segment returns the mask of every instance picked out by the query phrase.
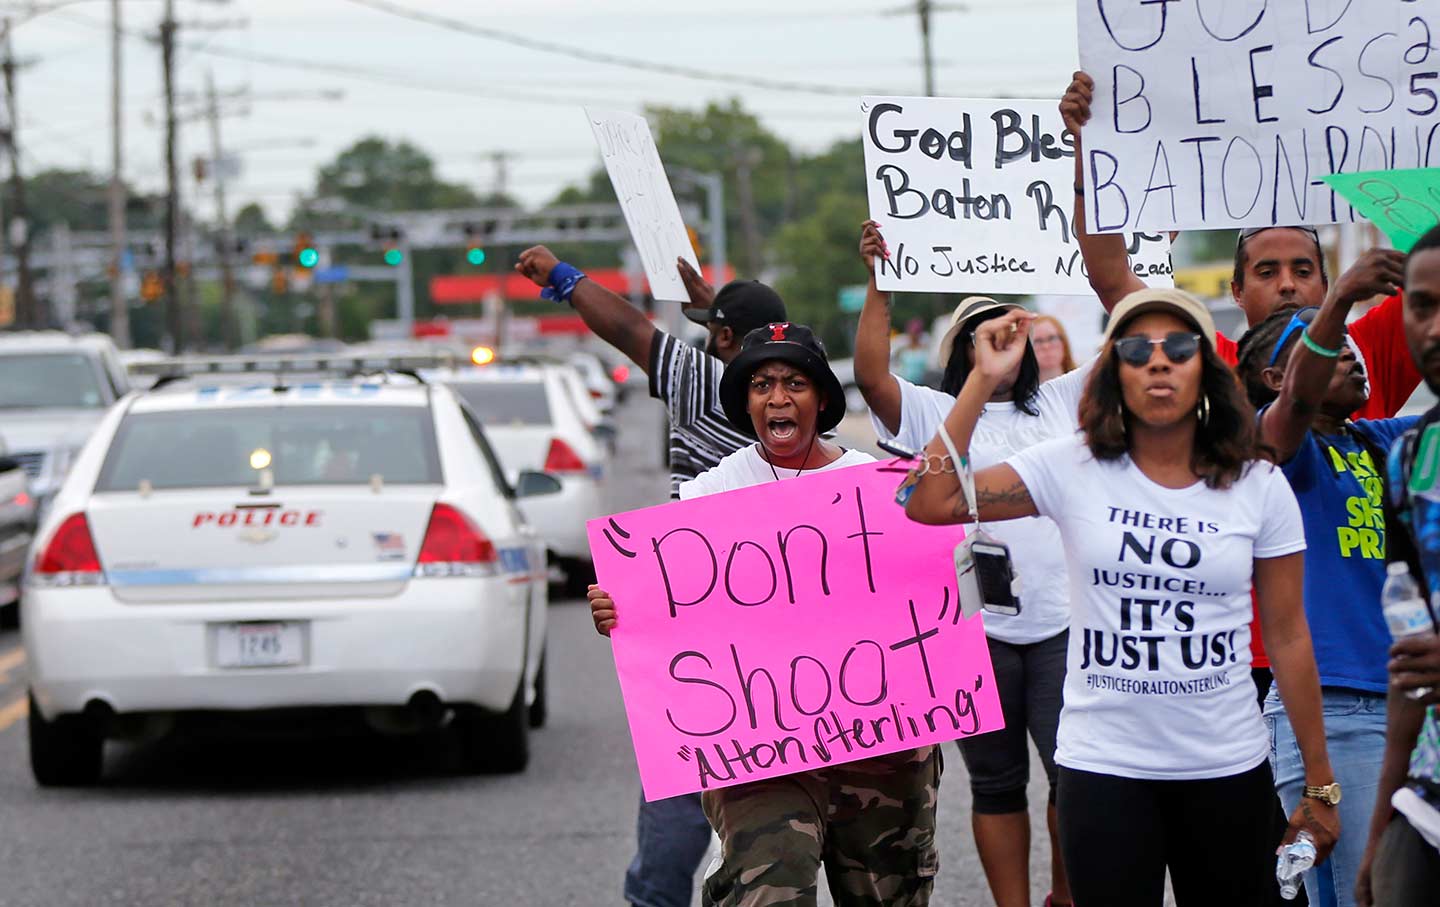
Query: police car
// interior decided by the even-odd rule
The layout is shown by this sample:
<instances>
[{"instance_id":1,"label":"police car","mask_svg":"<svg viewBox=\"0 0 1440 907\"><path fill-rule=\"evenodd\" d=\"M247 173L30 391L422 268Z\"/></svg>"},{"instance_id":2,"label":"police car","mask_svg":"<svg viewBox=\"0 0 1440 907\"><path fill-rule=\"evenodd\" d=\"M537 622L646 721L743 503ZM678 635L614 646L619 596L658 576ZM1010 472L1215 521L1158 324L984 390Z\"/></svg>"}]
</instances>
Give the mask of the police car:
<instances>
[{"instance_id":1,"label":"police car","mask_svg":"<svg viewBox=\"0 0 1440 907\"><path fill-rule=\"evenodd\" d=\"M603 515L603 486L608 463L608 450L587 424L570 381L580 382L571 367L534 360L439 371L426 376L450 385L478 415L507 473L513 477L526 470L539 471L557 478L563 489L556 495L525 500L521 507L544 541L552 559L566 575L566 592L583 596L586 583L594 577L585 525L587 520Z\"/></svg>"},{"instance_id":2,"label":"police car","mask_svg":"<svg viewBox=\"0 0 1440 907\"><path fill-rule=\"evenodd\" d=\"M544 548L517 508L518 498L559 493L556 479L528 471L508 483L479 423L451 390L391 371L353 378L324 377L331 370L374 366L363 361L176 360L153 390L130 395L109 411L81 452L39 531L22 601L23 633L30 667L30 752L34 776L44 786L98 781L106 737L170 727L194 713L224 713L309 707L350 707L380 730L419 730L447 724L459 736L468 766L476 771L520 771L528 759L527 731L545 719L546 596ZM196 373L222 372L237 366L248 371L238 377Z\"/></svg>"}]
</instances>

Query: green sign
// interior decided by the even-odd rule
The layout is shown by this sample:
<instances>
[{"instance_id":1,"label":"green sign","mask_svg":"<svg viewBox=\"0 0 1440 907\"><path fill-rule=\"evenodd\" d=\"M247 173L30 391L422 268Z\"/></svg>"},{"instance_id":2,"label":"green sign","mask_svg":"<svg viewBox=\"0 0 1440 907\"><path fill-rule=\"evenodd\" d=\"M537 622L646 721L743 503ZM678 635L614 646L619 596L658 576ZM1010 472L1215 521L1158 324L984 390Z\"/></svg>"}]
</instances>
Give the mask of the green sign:
<instances>
[{"instance_id":1,"label":"green sign","mask_svg":"<svg viewBox=\"0 0 1440 907\"><path fill-rule=\"evenodd\" d=\"M1347 174L1334 174L1323 177L1325 182L1385 234L1399 251L1407 253L1423 234L1440 222L1440 167Z\"/></svg>"},{"instance_id":2,"label":"green sign","mask_svg":"<svg viewBox=\"0 0 1440 907\"><path fill-rule=\"evenodd\" d=\"M867 288L863 285L841 287L838 292L838 304L841 311L849 313L857 313L862 310Z\"/></svg>"}]
</instances>

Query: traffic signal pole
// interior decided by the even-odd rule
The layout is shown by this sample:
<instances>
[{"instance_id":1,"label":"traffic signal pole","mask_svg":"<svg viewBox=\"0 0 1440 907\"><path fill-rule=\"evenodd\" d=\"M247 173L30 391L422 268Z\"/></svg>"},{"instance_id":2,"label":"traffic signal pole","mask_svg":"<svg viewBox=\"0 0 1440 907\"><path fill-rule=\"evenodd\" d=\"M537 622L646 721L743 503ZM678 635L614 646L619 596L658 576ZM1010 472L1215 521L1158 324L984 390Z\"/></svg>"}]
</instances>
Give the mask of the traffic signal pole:
<instances>
[{"instance_id":1,"label":"traffic signal pole","mask_svg":"<svg viewBox=\"0 0 1440 907\"><path fill-rule=\"evenodd\" d=\"M401 323L407 337L413 334L415 306L412 261L412 252L408 238L402 238L398 247L404 258L396 270L397 294L397 318Z\"/></svg>"},{"instance_id":2,"label":"traffic signal pole","mask_svg":"<svg viewBox=\"0 0 1440 907\"><path fill-rule=\"evenodd\" d=\"M110 332L115 343L122 349L130 347L131 343L124 275L126 232L125 193L122 171L123 162L121 70L122 36L120 0L111 0L112 31L111 40L111 152L112 162L111 179L108 191L108 214L112 248L110 279Z\"/></svg>"}]
</instances>

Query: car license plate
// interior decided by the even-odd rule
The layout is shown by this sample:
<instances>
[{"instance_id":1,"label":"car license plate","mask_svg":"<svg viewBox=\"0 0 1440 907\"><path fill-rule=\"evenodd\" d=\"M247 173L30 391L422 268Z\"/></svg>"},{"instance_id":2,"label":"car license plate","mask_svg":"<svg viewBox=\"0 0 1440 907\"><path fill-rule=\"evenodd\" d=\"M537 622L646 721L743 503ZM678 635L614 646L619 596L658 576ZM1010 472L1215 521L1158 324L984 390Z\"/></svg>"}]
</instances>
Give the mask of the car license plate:
<instances>
[{"instance_id":1,"label":"car license plate","mask_svg":"<svg viewBox=\"0 0 1440 907\"><path fill-rule=\"evenodd\" d=\"M291 666L302 664L304 660L304 641L303 624L299 622L276 622L272 623L243 623L221 624L216 627L216 662L219 667L228 668Z\"/></svg>"}]
</instances>

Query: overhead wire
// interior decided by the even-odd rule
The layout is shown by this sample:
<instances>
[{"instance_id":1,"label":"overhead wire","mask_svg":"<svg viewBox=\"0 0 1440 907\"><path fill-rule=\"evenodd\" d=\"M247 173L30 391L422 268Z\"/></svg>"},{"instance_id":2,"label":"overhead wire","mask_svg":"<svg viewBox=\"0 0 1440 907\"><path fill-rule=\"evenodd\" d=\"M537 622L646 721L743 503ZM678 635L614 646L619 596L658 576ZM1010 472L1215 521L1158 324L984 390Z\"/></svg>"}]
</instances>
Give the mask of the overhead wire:
<instances>
[{"instance_id":1,"label":"overhead wire","mask_svg":"<svg viewBox=\"0 0 1440 907\"><path fill-rule=\"evenodd\" d=\"M730 85L784 92L853 97L869 94L888 94L884 89L829 85L713 71L689 66L639 59L573 45L538 39L489 26L479 25L403 6L384 0L348 0L350 3L406 19L538 52L653 73Z\"/></svg>"}]
</instances>

